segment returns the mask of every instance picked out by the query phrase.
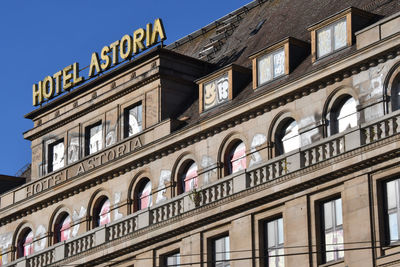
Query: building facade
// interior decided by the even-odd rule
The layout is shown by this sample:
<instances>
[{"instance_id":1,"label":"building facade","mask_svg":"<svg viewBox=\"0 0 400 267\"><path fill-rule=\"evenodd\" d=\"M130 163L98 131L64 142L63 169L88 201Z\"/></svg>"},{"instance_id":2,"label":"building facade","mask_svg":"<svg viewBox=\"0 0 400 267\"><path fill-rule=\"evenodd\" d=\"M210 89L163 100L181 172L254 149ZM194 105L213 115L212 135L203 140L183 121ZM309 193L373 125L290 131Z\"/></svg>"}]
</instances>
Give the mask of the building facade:
<instances>
[{"instance_id":1,"label":"building facade","mask_svg":"<svg viewBox=\"0 0 400 267\"><path fill-rule=\"evenodd\" d=\"M249 266L400 266L400 166L400 2L375 0L299 1L280 0L262 1L254 1L189 35L166 46L160 45L79 86L27 114L35 126L23 134L32 144L31 176L26 183L0 195L0 225L1 265L6 266L202 266L206 267ZM123 59L124 50L116 48Z\"/></svg>"}]
</instances>

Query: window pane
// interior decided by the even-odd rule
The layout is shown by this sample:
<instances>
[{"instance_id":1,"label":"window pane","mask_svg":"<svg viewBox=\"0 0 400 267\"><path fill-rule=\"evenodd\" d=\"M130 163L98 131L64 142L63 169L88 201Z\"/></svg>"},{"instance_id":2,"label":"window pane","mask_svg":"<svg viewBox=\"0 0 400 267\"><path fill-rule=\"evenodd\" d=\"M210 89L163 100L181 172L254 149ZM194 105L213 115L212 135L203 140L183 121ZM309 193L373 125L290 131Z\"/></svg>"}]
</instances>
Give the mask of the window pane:
<instances>
[{"instance_id":1,"label":"window pane","mask_svg":"<svg viewBox=\"0 0 400 267\"><path fill-rule=\"evenodd\" d=\"M167 266L178 266L180 263L180 253L177 253L167 257Z\"/></svg>"},{"instance_id":2,"label":"window pane","mask_svg":"<svg viewBox=\"0 0 400 267\"><path fill-rule=\"evenodd\" d=\"M325 203L324 204L324 228L325 230L330 229L333 227L332 219L332 201Z\"/></svg>"},{"instance_id":3,"label":"window pane","mask_svg":"<svg viewBox=\"0 0 400 267\"><path fill-rule=\"evenodd\" d=\"M33 233L31 230L26 236L24 240L23 241L23 256L28 256L32 254L33 254Z\"/></svg>"},{"instance_id":4,"label":"window pane","mask_svg":"<svg viewBox=\"0 0 400 267\"><path fill-rule=\"evenodd\" d=\"M275 231L275 221L271 221L273 222L268 222L267 226L268 230L268 248L275 247L277 246L276 242Z\"/></svg>"},{"instance_id":5,"label":"window pane","mask_svg":"<svg viewBox=\"0 0 400 267\"><path fill-rule=\"evenodd\" d=\"M326 257L326 262L332 261L335 259L334 246L334 234L333 232L329 232L325 234L325 246L326 252L325 259Z\"/></svg>"},{"instance_id":6,"label":"window pane","mask_svg":"<svg viewBox=\"0 0 400 267\"><path fill-rule=\"evenodd\" d=\"M293 121L286 127L285 132L285 134L282 139L282 143L284 151L284 153L286 153L296 149L300 147L300 139L298 133L298 126L296 122L297 121Z\"/></svg>"},{"instance_id":7,"label":"window pane","mask_svg":"<svg viewBox=\"0 0 400 267\"><path fill-rule=\"evenodd\" d=\"M230 157L231 159L231 174L235 173L246 168L246 148L244 143L242 142L240 142L233 150Z\"/></svg>"},{"instance_id":8,"label":"window pane","mask_svg":"<svg viewBox=\"0 0 400 267\"><path fill-rule=\"evenodd\" d=\"M152 186L150 181L149 180L140 193L139 191L139 209L142 209L150 207L152 205L152 201L151 192Z\"/></svg>"},{"instance_id":9,"label":"window pane","mask_svg":"<svg viewBox=\"0 0 400 267\"><path fill-rule=\"evenodd\" d=\"M278 241L279 245L282 245L284 242L283 225L283 219L281 218L279 219L278 220Z\"/></svg>"},{"instance_id":10,"label":"window pane","mask_svg":"<svg viewBox=\"0 0 400 267\"><path fill-rule=\"evenodd\" d=\"M387 203L389 211L391 209L397 208L396 192L398 187L398 180L394 180L394 181L389 182L386 184L387 192Z\"/></svg>"},{"instance_id":11,"label":"window pane","mask_svg":"<svg viewBox=\"0 0 400 267\"><path fill-rule=\"evenodd\" d=\"M336 260L339 259L344 258L344 246L343 241L344 243L343 234L343 229L340 229L336 231L335 236L334 243L337 244L335 248L336 252L337 250L336 256Z\"/></svg>"},{"instance_id":12,"label":"window pane","mask_svg":"<svg viewBox=\"0 0 400 267\"><path fill-rule=\"evenodd\" d=\"M390 238L391 242L396 241L399 239L398 234L398 224L397 213L391 213L393 214L389 214L389 224Z\"/></svg>"},{"instance_id":13,"label":"window pane","mask_svg":"<svg viewBox=\"0 0 400 267\"><path fill-rule=\"evenodd\" d=\"M271 80L272 80L272 75L273 71L272 66L272 59L271 55L264 55L257 60L258 66L257 65L258 75L258 85L260 85Z\"/></svg>"},{"instance_id":14,"label":"window pane","mask_svg":"<svg viewBox=\"0 0 400 267\"><path fill-rule=\"evenodd\" d=\"M110 202L108 198L107 200L105 200L101 207L98 216L99 214L99 219L98 226L101 226L106 224L110 222L111 221L110 216Z\"/></svg>"},{"instance_id":15,"label":"window pane","mask_svg":"<svg viewBox=\"0 0 400 267\"><path fill-rule=\"evenodd\" d=\"M335 209L336 215L335 213L336 219L336 226L338 226L342 225L342 203L341 199L337 199L336 201L335 199Z\"/></svg>"},{"instance_id":16,"label":"window pane","mask_svg":"<svg viewBox=\"0 0 400 267\"><path fill-rule=\"evenodd\" d=\"M142 129L142 105L138 105L130 109L128 113L128 136L131 136L141 131Z\"/></svg>"},{"instance_id":17,"label":"window pane","mask_svg":"<svg viewBox=\"0 0 400 267\"><path fill-rule=\"evenodd\" d=\"M71 239L71 220L70 216L68 216L61 222L60 233L60 237L59 241L61 241L61 242L69 239L70 237Z\"/></svg>"},{"instance_id":18,"label":"window pane","mask_svg":"<svg viewBox=\"0 0 400 267\"><path fill-rule=\"evenodd\" d=\"M337 121L338 119L338 126L339 132L341 132L347 129L357 126L357 115L356 102L354 98L349 98L343 105L340 110L338 116Z\"/></svg>"},{"instance_id":19,"label":"window pane","mask_svg":"<svg viewBox=\"0 0 400 267\"><path fill-rule=\"evenodd\" d=\"M52 153L52 170L54 171L64 167L64 144L63 142L59 142L59 143L53 146L52 149L53 150Z\"/></svg>"},{"instance_id":20,"label":"window pane","mask_svg":"<svg viewBox=\"0 0 400 267\"><path fill-rule=\"evenodd\" d=\"M347 35L346 24L346 20L342 20L344 21L339 21L334 27L334 43L335 47L334 49L336 50L340 48L345 47L347 44Z\"/></svg>"},{"instance_id":21,"label":"window pane","mask_svg":"<svg viewBox=\"0 0 400 267\"><path fill-rule=\"evenodd\" d=\"M280 249L275 250L277 251L277 255L281 255L283 256L276 257L276 266L279 267L284 267L284 249L282 248Z\"/></svg>"},{"instance_id":22,"label":"window pane","mask_svg":"<svg viewBox=\"0 0 400 267\"><path fill-rule=\"evenodd\" d=\"M184 184L185 192L191 191L192 189L197 188L198 177L197 170L197 164L193 162L184 175L183 180L184 180Z\"/></svg>"},{"instance_id":23,"label":"window pane","mask_svg":"<svg viewBox=\"0 0 400 267\"><path fill-rule=\"evenodd\" d=\"M101 125L94 126L90 128L89 133L89 154L92 154L102 149L102 125L100 124Z\"/></svg>"},{"instance_id":24,"label":"window pane","mask_svg":"<svg viewBox=\"0 0 400 267\"><path fill-rule=\"evenodd\" d=\"M317 31L317 44L318 52L317 50L318 56L319 57L321 57L326 55L332 52L331 41L332 40L331 33L331 27L328 27Z\"/></svg>"},{"instance_id":25,"label":"window pane","mask_svg":"<svg viewBox=\"0 0 400 267\"><path fill-rule=\"evenodd\" d=\"M229 98L229 82L228 75L227 73L208 83L204 84L203 94L204 104L204 109L208 109L213 107L228 100Z\"/></svg>"},{"instance_id":26,"label":"window pane","mask_svg":"<svg viewBox=\"0 0 400 267\"><path fill-rule=\"evenodd\" d=\"M285 54L283 49L274 54L273 58L274 60L274 78L284 74L285 64Z\"/></svg>"},{"instance_id":27,"label":"window pane","mask_svg":"<svg viewBox=\"0 0 400 267\"><path fill-rule=\"evenodd\" d=\"M229 236L224 238L225 242L225 252L224 256L225 260L229 260L230 258L230 249Z\"/></svg>"}]
</instances>

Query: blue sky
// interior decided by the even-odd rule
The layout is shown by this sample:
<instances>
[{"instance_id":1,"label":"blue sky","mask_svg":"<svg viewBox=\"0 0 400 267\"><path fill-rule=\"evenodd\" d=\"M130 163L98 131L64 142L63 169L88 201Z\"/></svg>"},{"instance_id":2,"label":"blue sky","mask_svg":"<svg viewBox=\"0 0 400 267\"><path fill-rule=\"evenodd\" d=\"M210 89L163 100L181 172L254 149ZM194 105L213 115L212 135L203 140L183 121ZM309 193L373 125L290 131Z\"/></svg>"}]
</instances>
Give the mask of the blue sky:
<instances>
[{"instance_id":1,"label":"blue sky","mask_svg":"<svg viewBox=\"0 0 400 267\"><path fill-rule=\"evenodd\" d=\"M51 75L68 65L78 61L83 67L90 63L91 52L100 52L102 47L120 39L124 34L132 34L132 31L140 27L145 27L146 23L153 22L155 18L162 17L167 36L166 45L202 27L251 1L249 0L204 0L200 1L186 0L151 0L145 1L123 0L106 1L102 0L71 0L67 1L43 0L14 0L0 2L0 48L1 54L0 73L1 99L0 112L2 120L0 128L0 174L14 175L20 168L31 161L30 142L23 139L23 133L34 125L22 116L33 110L32 101L32 84L36 83L47 75Z\"/></svg>"}]
</instances>

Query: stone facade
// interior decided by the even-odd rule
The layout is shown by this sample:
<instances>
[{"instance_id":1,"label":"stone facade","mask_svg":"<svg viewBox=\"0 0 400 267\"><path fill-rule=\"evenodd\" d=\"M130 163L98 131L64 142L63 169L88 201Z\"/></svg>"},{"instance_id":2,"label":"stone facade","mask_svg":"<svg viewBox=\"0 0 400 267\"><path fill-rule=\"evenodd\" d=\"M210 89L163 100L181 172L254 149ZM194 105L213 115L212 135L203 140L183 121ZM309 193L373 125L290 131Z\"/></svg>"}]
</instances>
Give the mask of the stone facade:
<instances>
[{"instance_id":1,"label":"stone facade","mask_svg":"<svg viewBox=\"0 0 400 267\"><path fill-rule=\"evenodd\" d=\"M397 266L400 262L398 241L391 238L395 226L389 223L388 192L386 185L399 177L400 134L400 111L395 108L400 67L400 6L390 1L382 6L353 0L356 9L347 9L348 1L342 1L321 19L310 15L302 22L292 21L305 27L323 21L328 26L333 17L344 16L356 26L347 28L351 45L322 59L310 54L316 49L302 49L300 54L288 44L286 59L291 61L286 73L269 83L257 85L257 64L252 64L251 55L265 48L268 52L279 39L264 40L268 26L264 25L248 38L243 31L256 24L264 14L266 19L289 8L287 1L255 1L193 34L165 47L158 47L37 109L26 115L35 126L23 135L32 142L31 178L27 183L0 195L0 243L2 251L1 264L8 266L167 266L167 257L179 254L179 265L195 266ZM228 72L229 100L209 110L203 109L199 100L207 83L223 72L225 67ZM352 98L356 104L356 124L336 132L333 119L343 101ZM269 243L268 223L281 218L283 222L283 240L277 257L282 263L274 265ZM338 237L329 244L325 227L328 221L324 204L340 199L340 210L335 216L343 240ZM279 152L280 135L289 121L297 122L299 146L284 153ZM129 108L139 103L141 107L141 130L131 136L126 135ZM93 125L101 125L99 151L88 153L89 131ZM231 171L232 150L243 142L245 150L241 168ZM62 166L55 170L48 166L53 164L52 143L63 143ZM191 188L183 178L189 162L196 165L196 179ZM64 241L58 237L60 218L69 215L68 236ZM221 262L217 253L216 240L229 238ZM99 214L99 206L109 200L108 212ZM151 181L151 191L145 194L144 181ZM324 6L324 1L312 1L316 9ZM317 45L308 38L303 38L302 44ZM249 49L240 53L242 43L247 41ZM235 38L240 41L236 47L231 44ZM103 216L107 219L104 225L98 222ZM329 252L337 255L332 261ZM291 33L301 40L301 34Z\"/></svg>"}]
</instances>

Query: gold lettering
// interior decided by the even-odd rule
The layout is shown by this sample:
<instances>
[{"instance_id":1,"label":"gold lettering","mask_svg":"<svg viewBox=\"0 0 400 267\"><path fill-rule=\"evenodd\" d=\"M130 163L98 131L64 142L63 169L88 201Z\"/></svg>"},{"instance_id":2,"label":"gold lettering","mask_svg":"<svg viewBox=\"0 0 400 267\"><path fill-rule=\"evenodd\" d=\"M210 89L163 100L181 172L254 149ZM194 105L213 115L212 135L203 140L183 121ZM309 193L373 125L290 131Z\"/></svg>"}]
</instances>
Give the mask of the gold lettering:
<instances>
[{"instance_id":1,"label":"gold lettering","mask_svg":"<svg viewBox=\"0 0 400 267\"><path fill-rule=\"evenodd\" d=\"M94 67L97 73L101 72L100 71L99 61L98 54L94 52L95 53L92 53L91 61L89 69L89 75L87 76L92 77L94 76Z\"/></svg>"},{"instance_id":2,"label":"gold lettering","mask_svg":"<svg viewBox=\"0 0 400 267\"><path fill-rule=\"evenodd\" d=\"M61 81L62 71L59 71L53 75L53 77L55 80L55 94L57 95L61 93Z\"/></svg>"},{"instance_id":3,"label":"gold lettering","mask_svg":"<svg viewBox=\"0 0 400 267\"><path fill-rule=\"evenodd\" d=\"M46 99L51 99L54 95L54 85L53 80L51 76L47 76L43 81L42 90L42 96Z\"/></svg>"},{"instance_id":4,"label":"gold lettering","mask_svg":"<svg viewBox=\"0 0 400 267\"><path fill-rule=\"evenodd\" d=\"M73 86L77 85L82 82L83 82L83 77L81 76L79 76L79 63L75 62L74 64L73 62Z\"/></svg>"},{"instance_id":5,"label":"gold lettering","mask_svg":"<svg viewBox=\"0 0 400 267\"><path fill-rule=\"evenodd\" d=\"M145 36L145 32L143 28L140 28L134 32L133 37L133 52L134 54L138 54L140 52L139 49L144 51L145 47L143 43Z\"/></svg>"},{"instance_id":6,"label":"gold lettering","mask_svg":"<svg viewBox=\"0 0 400 267\"><path fill-rule=\"evenodd\" d=\"M102 70L105 70L109 68L111 64L110 57L109 58L108 54L110 51L109 47L108 46L104 46L101 52L101 59L105 62L101 63L101 66Z\"/></svg>"},{"instance_id":7,"label":"gold lettering","mask_svg":"<svg viewBox=\"0 0 400 267\"><path fill-rule=\"evenodd\" d=\"M73 85L71 81L72 77L73 79L73 74L71 72L73 69L73 65L69 65L63 69L63 89L68 91Z\"/></svg>"},{"instance_id":8,"label":"gold lettering","mask_svg":"<svg viewBox=\"0 0 400 267\"><path fill-rule=\"evenodd\" d=\"M113 56L112 61L113 65L119 64L118 63L118 53L117 49L119 44L119 40L116 41L111 44L110 43L110 48L112 51L112 58Z\"/></svg>"},{"instance_id":9,"label":"gold lettering","mask_svg":"<svg viewBox=\"0 0 400 267\"><path fill-rule=\"evenodd\" d=\"M76 176L77 175L78 175L85 172L85 169L83 163L80 163L78 169Z\"/></svg>"},{"instance_id":10,"label":"gold lettering","mask_svg":"<svg viewBox=\"0 0 400 267\"><path fill-rule=\"evenodd\" d=\"M166 37L163 25L161 19L160 20L159 18L154 21L154 25L151 40L151 45L155 44L157 41L159 36L160 40L161 41L162 41L166 39Z\"/></svg>"},{"instance_id":11,"label":"gold lettering","mask_svg":"<svg viewBox=\"0 0 400 267\"><path fill-rule=\"evenodd\" d=\"M125 60L126 59L131 57L132 53L132 39L130 35L124 35L121 40L120 45L119 52L120 50L120 57ZM126 51L124 51L124 50L126 46Z\"/></svg>"},{"instance_id":12,"label":"gold lettering","mask_svg":"<svg viewBox=\"0 0 400 267\"><path fill-rule=\"evenodd\" d=\"M33 106L35 106L39 105L43 101L42 90L42 85L41 87L42 81L40 81L39 84L39 89L37 84L33 84Z\"/></svg>"},{"instance_id":13,"label":"gold lettering","mask_svg":"<svg viewBox=\"0 0 400 267\"><path fill-rule=\"evenodd\" d=\"M146 26L146 47L150 47L151 45L151 40L152 24L150 23L149 22Z\"/></svg>"}]
</instances>

